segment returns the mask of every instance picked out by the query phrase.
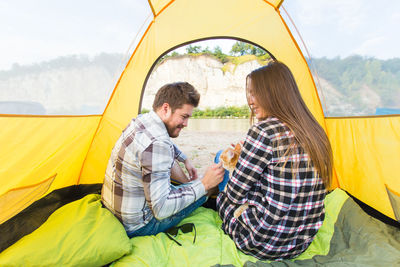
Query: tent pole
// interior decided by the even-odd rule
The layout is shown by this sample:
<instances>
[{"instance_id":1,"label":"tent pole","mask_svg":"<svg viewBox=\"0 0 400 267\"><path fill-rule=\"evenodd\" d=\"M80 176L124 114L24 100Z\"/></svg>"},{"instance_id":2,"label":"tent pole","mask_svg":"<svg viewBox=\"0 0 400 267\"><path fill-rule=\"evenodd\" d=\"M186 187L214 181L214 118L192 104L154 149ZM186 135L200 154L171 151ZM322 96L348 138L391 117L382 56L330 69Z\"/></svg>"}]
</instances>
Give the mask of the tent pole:
<instances>
[{"instance_id":1,"label":"tent pole","mask_svg":"<svg viewBox=\"0 0 400 267\"><path fill-rule=\"evenodd\" d=\"M154 17L156 17L155 11L153 6L151 2L151 0L148 0L148 2L152 11Z\"/></svg>"}]
</instances>

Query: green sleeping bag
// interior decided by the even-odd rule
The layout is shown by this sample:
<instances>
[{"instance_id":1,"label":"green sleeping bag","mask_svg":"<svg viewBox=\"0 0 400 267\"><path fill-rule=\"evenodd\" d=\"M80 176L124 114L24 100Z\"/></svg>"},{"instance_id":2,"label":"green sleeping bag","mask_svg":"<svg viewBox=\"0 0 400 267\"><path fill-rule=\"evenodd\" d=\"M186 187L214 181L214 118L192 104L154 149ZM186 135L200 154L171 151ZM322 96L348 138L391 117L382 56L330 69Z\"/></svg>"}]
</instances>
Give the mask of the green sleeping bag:
<instances>
[{"instance_id":1,"label":"green sleeping bag","mask_svg":"<svg viewBox=\"0 0 400 267\"><path fill-rule=\"evenodd\" d=\"M103 266L112 262L112 266L250 266L389 266L400 266L400 229L387 225L368 215L342 190L337 189L327 195L325 202L326 216L323 224L309 248L296 259L272 262L261 261L238 250L232 240L221 229L222 221L214 210L201 207L179 224L194 223L196 230L196 240L193 244L195 232L182 233L180 230L175 238L182 246L178 245L163 233L151 236L128 238L122 225L107 209L102 208L99 195L92 194L64 206L55 211L43 225L5 250L0 255L0 266Z\"/></svg>"}]
</instances>

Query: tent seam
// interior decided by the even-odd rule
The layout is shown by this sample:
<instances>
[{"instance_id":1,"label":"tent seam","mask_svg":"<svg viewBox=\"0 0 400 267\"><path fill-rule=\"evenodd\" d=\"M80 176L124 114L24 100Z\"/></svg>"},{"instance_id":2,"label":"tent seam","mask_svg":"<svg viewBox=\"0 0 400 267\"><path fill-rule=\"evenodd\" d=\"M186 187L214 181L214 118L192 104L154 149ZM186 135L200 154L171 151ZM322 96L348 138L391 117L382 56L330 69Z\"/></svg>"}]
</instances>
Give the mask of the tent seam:
<instances>
[{"instance_id":1,"label":"tent seam","mask_svg":"<svg viewBox=\"0 0 400 267\"><path fill-rule=\"evenodd\" d=\"M176 1L174 0L172 0L167 4L156 14L155 19L157 17L167 8L174 2Z\"/></svg>"},{"instance_id":2,"label":"tent seam","mask_svg":"<svg viewBox=\"0 0 400 267\"><path fill-rule=\"evenodd\" d=\"M154 17L156 16L154 8L151 2L151 0L148 0L148 2L149 4Z\"/></svg>"},{"instance_id":3,"label":"tent seam","mask_svg":"<svg viewBox=\"0 0 400 267\"><path fill-rule=\"evenodd\" d=\"M4 193L4 194L0 195L2 196L13 191L17 191L22 189L26 189L30 188L35 187L44 183L57 176L57 173L54 174L42 181L37 183L28 185L26 186L22 186L14 188L12 188Z\"/></svg>"},{"instance_id":4,"label":"tent seam","mask_svg":"<svg viewBox=\"0 0 400 267\"><path fill-rule=\"evenodd\" d=\"M129 60L121 74L120 77L117 82L112 93L101 117L96 130L90 144L81 168L78 179L77 180L76 185L78 185L81 179L82 173L87 160L88 155L90 151L94 141L99 131L100 126L102 123L106 112L115 94L117 88L120 83L120 82L126 71L126 70L133 58L141 44L144 38L147 34L149 30L152 26L154 22L154 18L153 21L150 23L142 37L136 47Z\"/></svg>"}]
</instances>

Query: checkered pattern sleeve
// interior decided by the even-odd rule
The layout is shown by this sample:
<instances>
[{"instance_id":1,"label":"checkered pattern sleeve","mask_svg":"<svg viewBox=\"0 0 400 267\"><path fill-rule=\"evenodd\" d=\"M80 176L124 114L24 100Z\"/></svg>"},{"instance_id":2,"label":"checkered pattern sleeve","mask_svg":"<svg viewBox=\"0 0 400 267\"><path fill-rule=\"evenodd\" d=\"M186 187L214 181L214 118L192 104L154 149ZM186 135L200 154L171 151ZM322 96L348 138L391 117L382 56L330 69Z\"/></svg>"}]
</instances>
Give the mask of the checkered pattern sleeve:
<instances>
[{"instance_id":1,"label":"checkered pattern sleeve","mask_svg":"<svg viewBox=\"0 0 400 267\"><path fill-rule=\"evenodd\" d=\"M140 158L142 170L143 184L146 201L147 202L155 217L160 220L169 217L183 209L201 197L205 194L205 190L200 180L198 180L175 187L170 184L170 170L173 163L175 150L173 146L170 142L160 141L155 141L148 146L142 153Z\"/></svg>"},{"instance_id":2,"label":"checkered pattern sleeve","mask_svg":"<svg viewBox=\"0 0 400 267\"><path fill-rule=\"evenodd\" d=\"M264 121L259 123L250 128L243 146L238 162L230 180L227 185L226 193L220 193L217 199L217 207L219 214L223 221L222 228L233 240L238 248L247 254L253 255L259 259L275 260L292 258L298 255L308 247L322 224L324 217L324 209L323 202L326 192L324 185L312 163L308 155L300 145L296 144L293 134L287 126L276 118L271 117ZM249 204L239 217L234 216L235 211L243 204ZM287 152L288 147L294 145L294 149L289 155Z\"/></svg>"},{"instance_id":3,"label":"checkered pattern sleeve","mask_svg":"<svg viewBox=\"0 0 400 267\"><path fill-rule=\"evenodd\" d=\"M173 143L175 153L175 157L178 161L183 162L187 159L187 156L174 144Z\"/></svg>"}]
</instances>

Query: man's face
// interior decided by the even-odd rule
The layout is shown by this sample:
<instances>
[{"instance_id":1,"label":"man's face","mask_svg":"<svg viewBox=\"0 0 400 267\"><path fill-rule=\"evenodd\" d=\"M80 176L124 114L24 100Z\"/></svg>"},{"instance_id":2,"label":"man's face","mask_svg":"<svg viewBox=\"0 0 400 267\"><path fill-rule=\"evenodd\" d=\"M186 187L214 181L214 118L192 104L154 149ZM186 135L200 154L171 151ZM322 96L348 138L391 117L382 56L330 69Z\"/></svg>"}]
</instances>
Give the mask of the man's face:
<instances>
[{"instance_id":1,"label":"man's face","mask_svg":"<svg viewBox=\"0 0 400 267\"><path fill-rule=\"evenodd\" d=\"M168 110L165 115L163 121L167 129L168 133L170 137L175 138L179 136L181 130L188 125L188 121L192 114L194 106L189 104L185 104L180 108L176 109L173 113L171 109L168 105Z\"/></svg>"}]
</instances>

